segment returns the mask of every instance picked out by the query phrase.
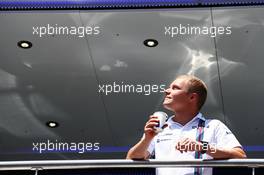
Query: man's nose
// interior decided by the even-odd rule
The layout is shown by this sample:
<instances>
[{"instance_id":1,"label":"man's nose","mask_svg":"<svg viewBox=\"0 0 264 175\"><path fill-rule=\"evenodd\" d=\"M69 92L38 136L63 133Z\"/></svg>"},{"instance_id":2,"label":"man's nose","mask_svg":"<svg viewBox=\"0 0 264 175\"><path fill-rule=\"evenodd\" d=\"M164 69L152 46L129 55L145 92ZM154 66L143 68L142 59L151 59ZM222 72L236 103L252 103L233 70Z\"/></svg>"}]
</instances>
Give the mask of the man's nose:
<instances>
[{"instance_id":1,"label":"man's nose","mask_svg":"<svg viewBox=\"0 0 264 175\"><path fill-rule=\"evenodd\" d=\"M170 93L170 89L169 88L165 90L165 95L169 95Z\"/></svg>"}]
</instances>

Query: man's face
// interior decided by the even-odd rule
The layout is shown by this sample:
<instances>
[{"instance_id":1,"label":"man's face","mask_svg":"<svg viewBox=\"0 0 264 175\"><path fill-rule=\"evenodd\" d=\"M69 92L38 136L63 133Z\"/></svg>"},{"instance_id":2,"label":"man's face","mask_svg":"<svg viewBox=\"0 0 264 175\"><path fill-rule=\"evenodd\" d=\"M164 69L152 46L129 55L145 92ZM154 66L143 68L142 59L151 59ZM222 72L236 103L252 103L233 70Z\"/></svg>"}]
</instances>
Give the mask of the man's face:
<instances>
[{"instance_id":1,"label":"man's face","mask_svg":"<svg viewBox=\"0 0 264 175\"><path fill-rule=\"evenodd\" d=\"M165 98L163 104L163 105L165 108L174 112L176 112L188 110L188 107L190 103L190 94L186 91L188 91L188 84L186 79L182 78L179 78L172 82L169 88L165 90Z\"/></svg>"}]
</instances>

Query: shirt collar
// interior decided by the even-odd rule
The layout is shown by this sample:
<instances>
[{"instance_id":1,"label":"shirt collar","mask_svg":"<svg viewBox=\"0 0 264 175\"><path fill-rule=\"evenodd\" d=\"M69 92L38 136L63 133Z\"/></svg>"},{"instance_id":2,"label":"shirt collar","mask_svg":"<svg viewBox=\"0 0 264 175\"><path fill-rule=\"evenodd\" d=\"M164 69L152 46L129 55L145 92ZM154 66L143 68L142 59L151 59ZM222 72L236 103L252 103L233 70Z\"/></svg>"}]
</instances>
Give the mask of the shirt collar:
<instances>
[{"instance_id":1,"label":"shirt collar","mask_svg":"<svg viewBox=\"0 0 264 175\"><path fill-rule=\"evenodd\" d=\"M185 126L189 125L190 124L196 120L200 119L204 121L207 120L203 117L202 113L199 112L194 118L184 125ZM169 126L174 124L182 126L181 124L174 121L171 119L175 116L171 116L168 121L169 125Z\"/></svg>"},{"instance_id":2,"label":"shirt collar","mask_svg":"<svg viewBox=\"0 0 264 175\"><path fill-rule=\"evenodd\" d=\"M202 114L202 113L199 112L194 118L187 123L186 124L185 126L187 126L197 120L200 119L204 121L205 121L205 119Z\"/></svg>"},{"instance_id":3,"label":"shirt collar","mask_svg":"<svg viewBox=\"0 0 264 175\"><path fill-rule=\"evenodd\" d=\"M202 113L198 113L195 118L197 117L197 118L202 120L205 121L207 120L203 117Z\"/></svg>"}]
</instances>

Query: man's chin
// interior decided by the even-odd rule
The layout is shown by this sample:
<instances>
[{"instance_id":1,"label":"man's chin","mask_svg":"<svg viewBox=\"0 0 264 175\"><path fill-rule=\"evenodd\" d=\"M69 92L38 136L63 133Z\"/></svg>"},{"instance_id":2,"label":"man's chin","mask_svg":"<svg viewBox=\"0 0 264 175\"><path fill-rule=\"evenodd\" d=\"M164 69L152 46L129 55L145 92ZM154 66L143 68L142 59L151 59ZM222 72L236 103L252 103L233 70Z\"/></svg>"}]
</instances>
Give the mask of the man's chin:
<instances>
[{"instance_id":1,"label":"man's chin","mask_svg":"<svg viewBox=\"0 0 264 175\"><path fill-rule=\"evenodd\" d=\"M173 111L172 108L171 108L169 103L163 103L163 107L168 110Z\"/></svg>"}]
</instances>

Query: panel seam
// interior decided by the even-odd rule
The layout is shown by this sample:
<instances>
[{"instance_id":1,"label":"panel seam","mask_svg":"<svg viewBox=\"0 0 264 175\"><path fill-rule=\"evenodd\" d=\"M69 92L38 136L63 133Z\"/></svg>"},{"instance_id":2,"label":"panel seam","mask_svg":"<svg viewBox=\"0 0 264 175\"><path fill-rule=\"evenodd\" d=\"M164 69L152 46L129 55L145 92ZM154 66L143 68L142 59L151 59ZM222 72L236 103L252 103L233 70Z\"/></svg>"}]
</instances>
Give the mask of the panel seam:
<instances>
[{"instance_id":1,"label":"panel seam","mask_svg":"<svg viewBox=\"0 0 264 175\"><path fill-rule=\"evenodd\" d=\"M224 117L224 123L226 123L226 115L224 103L224 99L223 95L222 84L220 72L219 60L218 57L217 46L216 37L213 37L214 45L216 60L217 65L218 77L220 91L221 103L223 104L221 104ZM215 27L214 22L213 13L213 9L211 6L210 10L212 25L212 27Z\"/></svg>"}]
</instances>

